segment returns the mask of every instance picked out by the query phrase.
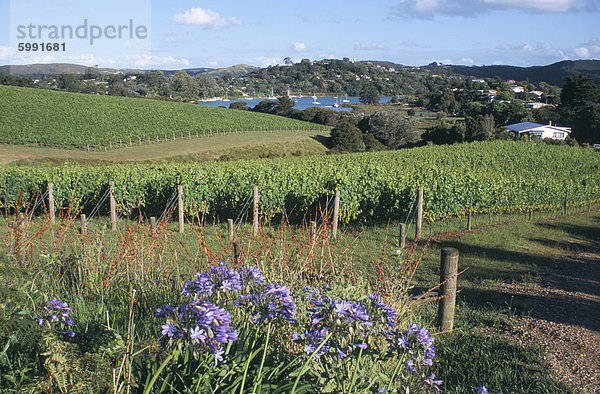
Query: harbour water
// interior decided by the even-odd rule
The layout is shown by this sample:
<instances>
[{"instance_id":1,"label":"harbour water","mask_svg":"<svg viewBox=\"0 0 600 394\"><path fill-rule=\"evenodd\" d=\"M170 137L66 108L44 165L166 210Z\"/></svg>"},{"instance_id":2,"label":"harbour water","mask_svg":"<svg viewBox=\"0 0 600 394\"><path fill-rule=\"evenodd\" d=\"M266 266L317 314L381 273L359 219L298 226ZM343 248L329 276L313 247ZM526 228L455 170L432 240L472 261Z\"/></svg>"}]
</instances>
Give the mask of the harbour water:
<instances>
[{"instance_id":1,"label":"harbour water","mask_svg":"<svg viewBox=\"0 0 600 394\"><path fill-rule=\"evenodd\" d=\"M360 103L360 97L344 97L324 96L315 98L308 96L310 97L291 97L296 103L294 107L295 109L302 110L312 107L317 107L330 109L338 111L350 111L353 109L351 108L341 106L344 104L356 104ZM238 101L242 101L246 102L248 107L252 108L260 102L264 100L268 100L268 98L254 98L250 99L228 100L202 101L198 102L198 104L216 107L222 106L227 107L232 103ZM386 103L390 101L392 97L380 97L380 103ZM338 103L339 107L333 106ZM349 102L345 102L346 99Z\"/></svg>"}]
</instances>

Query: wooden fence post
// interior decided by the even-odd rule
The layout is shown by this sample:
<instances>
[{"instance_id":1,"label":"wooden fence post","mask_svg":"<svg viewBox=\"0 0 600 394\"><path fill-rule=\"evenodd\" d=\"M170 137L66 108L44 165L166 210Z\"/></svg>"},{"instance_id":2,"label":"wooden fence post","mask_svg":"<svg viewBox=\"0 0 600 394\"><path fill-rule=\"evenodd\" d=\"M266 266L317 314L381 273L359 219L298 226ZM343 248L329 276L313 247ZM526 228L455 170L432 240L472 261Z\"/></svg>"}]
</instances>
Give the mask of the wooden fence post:
<instances>
[{"instance_id":1,"label":"wooden fence post","mask_svg":"<svg viewBox=\"0 0 600 394\"><path fill-rule=\"evenodd\" d=\"M183 195L183 188L180 184L178 187L178 196L177 194L178 202L178 208L179 228L179 233L184 233L184 216Z\"/></svg>"},{"instance_id":2,"label":"wooden fence post","mask_svg":"<svg viewBox=\"0 0 600 394\"><path fill-rule=\"evenodd\" d=\"M254 186L253 191L253 213L252 232L252 236L256 236L258 234L259 224L259 210L258 212L259 206L259 197L260 199L258 186Z\"/></svg>"},{"instance_id":3,"label":"wooden fence post","mask_svg":"<svg viewBox=\"0 0 600 394\"><path fill-rule=\"evenodd\" d=\"M405 223L401 223L400 226L399 246L400 249L404 249L406 245L406 235L407 228Z\"/></svg>"},{"instance_id":4,"label":"wooden fence post","mask_svg":"<svg viewBox=\"0 0 600 394\"><path fill-rule=\"evenodd\" d=\"M110 210L111 230L116 232L117 226L116 203L113 192L114 190L114 182L110 181L109 184L109 200Z\"/></svg>"},{"instance_id":5,"label":"wooden fence post","mask_svg":"<svg viewBox=\"0 0 600 394\"><path fill-rule=\"evenodd\" d=\"M233 219L227 219L228 238L229 241L233 241L234 235L234 223Z\"/></svg>"},{"instance_id":6,"label":"wooden fence post","mask_svg":"<svg viewBox=\"0 0 600 394\"><path fill-rule=\"evenodd\" d=\"M51 183L48 183L48 212L50 220L50 224L53 225L55 224L55 204L53 192L53 183L49 182Z\"/></svg>"},{"instance_id":7,"label":"wooden fence post","mask_svg":"<svg viewBox=\"0 0 600 394\"><path fill-rule=\"evenodd\" d=\"M533 209L532 207L529 211L529 213L528 220L531 221L533 220Z\"/></svg>"},{"instance_id":8,"label":"wooden fence post","mask_svg":"<svg viewBox=\"0 0 600 394\"><path fill-rule=\"evenodd\" d=\"M421 236L422 231L423 213L423 186L420 186L418 190L417 199L417 205L415 233L415 240L418 240Z\"/></svg>"},{"instance_id":9,"label":"wooden fence post","mask_svg":"<svg viewBox=\"0 0 600 394\"><path fill-rule=\"evenodd\" d=\"M317 228L316 221L310 221L309 243L311 247L315 242L316 240L316 232Z\"/></svg>"},{"instance_id":10,"label":"wooden fence post","mask_svg":"<svg viewBox=\"0 0 600 394\"><path fill-rule=\"evenodd\" d=\"M567 216L568 212L568 191L569 190L565 191L564 205L563 208L563 216Z\"/></svg>"},{"instance_id":11,"label":"wooden fence post","mask_svg":"<svg viewBox=\"0 0 600 394\"><path fill-rule=\"evenodd\" d=\"M151 232L154 234L156 230L156 217L150 217L150 222Z\"/></svg>"},{"instance_id":12,"label":"wooden fence post","mask_svg":"<svg viewBox=\"0 0 600 394\"><path fill-rule=\"evenodd\" d=\"M440 288L440 298L438 310L438 326L441 332L450 332L453 330L455 307L456 300L457 278L459 254L458 249L445 247L441 252L440 283L444 283Z\"/></svg>"},{"instance_id":13,"label":"wooden fence post","mask_svg":"<svg viewBox=\"0 0 600 394\"><path fill-rule=\"evenodd\" d=\"M470 209L468 213L467 222L467 231L470 231L472 228L472 209Z\"/></svg>"},{"instance_id":14,"label":"wooden fence post","mask_svg":"<svg viewBox=\"0 0 600 394\"><path fill-rule=\"evenodd\" d=\"M81 234L83 235L87 235L88 233L87 223L86 220L86 216L85 214L81 214L80 216L81 226Z\"/></svg>"},{"instance_id":15,"label":"wooden fence post","mask_svg":"<svg viewBox=\"0 0 600 394\"><path fill-rule=\"evenodd\" d=\"M233 242L234 261L234 265L235 263L236 267L239 263L241 252L239 245L237 242Z\"/></svg>"},{"instance_id":16,"label":"wooden fence post","mask_svg":"<svg viewBox=\"0 0 600 394\"><path fill-rule=\"evenodd\" d=\"M338 226L339 216L340 196L340 192L337 188L334 197L334 206L332 222L332 237L335 238L337 237Z\"/></svg>"}]
</instances>

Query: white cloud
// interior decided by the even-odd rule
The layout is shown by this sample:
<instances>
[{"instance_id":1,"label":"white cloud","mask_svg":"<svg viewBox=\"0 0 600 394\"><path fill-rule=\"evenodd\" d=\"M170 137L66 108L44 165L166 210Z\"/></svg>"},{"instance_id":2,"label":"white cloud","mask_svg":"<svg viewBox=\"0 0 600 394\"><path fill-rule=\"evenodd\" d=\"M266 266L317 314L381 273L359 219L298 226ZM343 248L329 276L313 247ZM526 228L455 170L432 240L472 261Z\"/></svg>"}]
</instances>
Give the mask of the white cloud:
<instances>
[{"instance_id":1,"label":"white cloud","mask_svg":"<svg viewBox=\"0 0 600 394\"><path fill-rule=\"evenodd\" d=\"M406 40L401 42L398 44L402 47L411 48L428 48L430 47L426 44L409 40Z\"/></svg>"},{"instance_id":2,"label":"white cloud","mask_svg":"<svg viewBox=\"0 0 600 394\"><path fill-rule=\"evenodd\" d=\"M252 63L261 67L265 67L272 66L278 64L281 58L277 57L256 57Z\"/></svg>"},{"instance_id":3,"label":"white cloud","mask_svg":"<svg viewBox=\"0 0 600 394\"><path fill-rule=\"evenodd\" d=\"M462 59L461 57L460 63L463 64L470 65L474 65L475 63L473 59L471 58L467 58L463 57Z\"/></svg>"},{"instance_id":4,"label":"white cloud","mask_svg":"<svg viewBox=\"0 0 600 394\"><path fill-rule=\"evenodd\" d=\"M578 48L574 48L574 51L577 56L581 58L589 58L591 54L589 48L585 47L576 47Z\"/></svg>"},{"instance_id":5,"label":"white cloud","mask_svg":"<svg viewBox=\"0 0 600 394\"><path fill-rule=\"evenodd\" d=\"M370 43L355 41L353 46L354 50L371 51L380 50L384 50L384 51L389 49L388 47L382 44Z\"/></svg>"},{"instance_id":6,"label":"white cloud","mask_svg":"<svg viewBox=\"0 0 600 394\"><path fill-rule=\"evenodd\" d=\"M501 7L542 12L567 12L574 9L577 4L576 0L529 0L525 1L521 0L484 0L484 3L497 5Z\"/></svg>"},{"instance_id":7,"label":"white cloud","mask_svg":"<svg viewBox=\"0 0 600 394\"><path fill-rule=\"evenodd\" d=\"M172 56L165 56L163 57L145 54L140 55L127 56L125 57L126 63L129 67L140 68L180 68L192 66L189 60L185 58L176 58Z\"/></svg>"},{"instance_id":8,"label":"white cloud","mask_svg":"<svg viewBox=\"0 0 600 394\"><path fill-rule=\"evenodd\" d=\"M308 45L302 42L295 42L292 46L292 50L296 52L304 52L308 51Z\"/></svg>"},{"instance_id":9,"label":"white cloud","mask_svg":"<svg viewBox=\"0 0 600 394\"><path fill-rule=\"evenodd\" d=\"M581 59L597 58L600 57L600 38L592 38L589 42L585 43L573 48L574 57Z\"/></svg>"},{"instance_id":10,"label":"white cloud","mask_svg":"<svg viewBox=\"0 0 600 394\"><path fill-rule=\"evenodd\" d=\"M14 51L12 47L8 46L0 46L0 61L8 61L11 55Z\"/></svg>"},{"instance_id":11,"label":"white cloud","mask_svg":"<svg viewBox=\"0 0 600 394\"><path fill-rule=\"evenodd\" d=\"M399 0L399 3L390 11L390 18L406 17L431 18L437 14L469 17L473 17L485 13L513 9L531 13L561 13L573 11L580 11L595 12L599 8L594 4L599 0L529 0L525 1L521 0Z\"/></svg>"},{"instance_id":12,"label":"white cloud","mask_svg":"<svg viewBox=\"0 0 600 394\"><path fill-rule=\"evenodd\" d=\"M183 24L201 25L210 28L221 28L243 24L238 18L232 17L221 17L218 13L208 9L196 8L191 8L191 9L173 16L173 20L178 23Z\"/></svg>"}]
</instances>

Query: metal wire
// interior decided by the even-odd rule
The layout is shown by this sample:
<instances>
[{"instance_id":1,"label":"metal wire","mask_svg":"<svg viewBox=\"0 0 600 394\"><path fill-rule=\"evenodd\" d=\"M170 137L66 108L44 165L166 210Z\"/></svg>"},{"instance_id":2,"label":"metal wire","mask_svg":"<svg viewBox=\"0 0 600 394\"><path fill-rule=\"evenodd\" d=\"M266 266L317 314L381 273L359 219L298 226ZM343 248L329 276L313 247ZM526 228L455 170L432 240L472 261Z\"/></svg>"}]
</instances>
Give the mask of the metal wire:
<instances>
[{"instance_id":1,"label":"metal wire","mask_svg":"<svg viewBox=\"0 0 600 394\"><path fill-rule=\"evenodd\" d=\"M333 195L328 195L326 206L324 213L322 213L316 225L319 233L324 221L325 217L328 216L328 213L331 205L335 205L334 204L335 199Z\"/></svg>"},{"instance_id":2,"label":"metal wire","mask_svg":"<svg viewBox=\"0 0 600 394\"><path fill-rule=\"evenodd\" d=\"M101 198L92 211L87 219L88 222L92 220L92 219L97 213L108 197L110 193L110 188L106 190L106 191L102 198Z\"/></svg>"},{"instance_id":3,"label":"metal wire","mask_svg":"<svg viewBox=\"0 0 600 394\"><path fill-rule=\"evenodd\" d=\"M178 195L178 191L171 200L159 218L157 222L157 225L159 225L166 216L170 215L170 214L174 208L175 204L175 200L176 202ZM168 215L167 213L168 211Z\"/></svg>"},{"instance_id":4,"label":"metal wire","mask_svg":"<svg viewBox=\"0 0 600 394\"><path fill-rule=\"evenodd\" d=\"M28 214L28 219L30 220L34 213L37 209L41 205L48 194L48 190L47 189L38 201L37 199L36 203L32 209Z\"/></svg>"},{"instance_id":5,"label":"metal wire","mask_svg":"<svg viewBox=\"0 0 600 394\"><path fill-rule=\"evenodd\" d=\"M235 231L236 233L241 223L242 219L249 209L249 204L253 197L253 193L250 193L249 197L247 198L245 203L242 209L239 213L234 222Z\"/></svg>"}]
</instances>

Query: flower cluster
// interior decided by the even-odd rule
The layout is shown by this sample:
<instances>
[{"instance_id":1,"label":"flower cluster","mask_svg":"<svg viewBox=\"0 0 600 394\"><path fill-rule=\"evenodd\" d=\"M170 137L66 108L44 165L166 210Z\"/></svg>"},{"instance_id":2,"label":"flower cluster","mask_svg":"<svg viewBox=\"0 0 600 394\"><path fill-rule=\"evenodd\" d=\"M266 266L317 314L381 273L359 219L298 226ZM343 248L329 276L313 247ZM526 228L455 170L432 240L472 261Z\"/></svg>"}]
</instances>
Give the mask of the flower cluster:
<instances>
[{"instance_id":1,"label":"flower cluster","mask_svg":"<svg viewBox=\"0 0 600 394\"><path fill-rule=\"evenodd\" d=\"M222 345L236 340L238 335L236 330L230 326L231 322L231 315L223 309L203 300L197 299L189 303L174 308L167 305L163 308L157 308L157 317L166 319L166 323L161 326L163 335L167 341L167 346L170 347L179 342L190 344L195 347L193 354L197 355L198 350L207 350L215 356L215 363L222 360Z\"/></svg>"},{"instance_id":2,"label":"flower cluster","mask_svg":"<svg viewBox=\"0 0 600 394\"><path fill-rule=\"evenodd\" d=\"M327 334L331 332L331 339L325 342L315 357L319 357L327 353L331 349L335 349L338 358L342 359L346 357L357 348L364 349L368 347L366 340L369 330L373 325L364 306L357 302L338 299L327 294L328 289L315 289L306 286L304 290L306 299L313 307L308 309L311 326L302 333L294 333L294 340L304 344L305 353L312 354L325 339Z\"/></svg>"},{"instance_id":3,"label":"flower cluster","mask_svg":"<svg viewBox=\"0 0 600 394\"><path fill-rule=\"evenodd\" d=\"M304 313L297 313L297 307L288 288L277 283L265 283L265 279L258 268L247 266L237 270L228 268L222 261L205 272L198 272L193 279L185 284L182 293L193 301L175 308L167 306L157 309L157 316L167 321L161 326L165 344L172 349L191 348L195 357L202 351L208 351L214 355L216 363L223 360L223 344L237 340L238 333L231 325L231 315L219 306L222 302L245 313L256 325L276 323L293 324L295 329L292 340L303 347L305 353L319 359L323 356L336 357L340 360L360 354L362 349L378 353L385 350L387 342L388 355L396 354L399 358L397 366L403 366L407 373L404 377L415 381L425 389L438 391L442 381L435 378L435 374L425 373L425 369L433 364L435 353L434 341L427 330L414 324L405 331L396 330L398 313L377 294L355 300L345 299L334 294L329 286L304 287L301 297L303 301L298 308Z\"/></svg>"},{"instance_id":4,"label":"flower cluster","mask_svg":"<svg viewBox=\"0 0 600 394\"><path fill-rule=\"evenodd\" d=\"M72 338L76 333L72 331L73 321L70 315L71 309L66 302L61 302L55 298L45 304L43 308L46 317L36 319L38 324L41 326L45 324L49 328L58 327L62 334Z\"/></svg>"},{"instance_id":5,"label":"flower cluster","mask_svg":"<svg viewBox=\"0 0 600 394\"><path fill-rule=\"evenodd\" d=\"M195 277L195 279L186 283L182 291L183 294L189 297L193 296L197 298L206 298L211 297L215 290L219 290L224 293L239 291L242 286L242 277L238 271L228 268L225 263L221 262L210 268L210 273L204 273L198 272Z\"/></svg>"},{"instance_id":6,"label":"flower cluster","mask_svg":"<svg viewBox=\"0 0 600 394\"><path fill-rule=\"evenodd\" d=\"M244 266L240 271L242 281L242 285L247 286L251 286L255 284L263 284L264 278L259 269L260 268L249 266Z\"/></svg>"},{"instance_id":7,"label":"flower cluster","mask_svg":"<svg viewBox=\"0 0 600 394\"><path fill-rule=\"evenodd\" d=\"M429 331L425 328L419 327L415 324L411 324L408 330L401 332L398 330L391 330L386 333L386 338L388 341L390 352L396 351L401 353L405 353L409 356L406 362L406 366L409 372L413 372L417 370L419 365L426 366L431 366L435 355L434 338L429 335Z\"/></svg>"},{"instance_id":8,"label":"flower cluster","mask_svg":"<svg viewBox=\"0 0 600 394\"><path fill-rule=\"evenodd\" d=\"M250 294L240 296L239 305L244 305L255 323L263 323L266 321L281 318L291 323L295 322L294 317L296 310L296 306L292 299L289 289L276 283L272 283L264 286L256 286Z\"/></svg>"},{"instance_id":9,"label":"flower cluster","mask_svg":"<svg viewBox=\"0 0 600 394\"><path fill-rule=\"evenodd\" d=\"M374 321L381 321L391 328L395 328L396 324L397 316L397 312L392 308L388 305L382 301L381 296L376 294L371 294L369 297L371 304L369 309L371 313L372 319Z\"/></svg>"}]
</instances>

